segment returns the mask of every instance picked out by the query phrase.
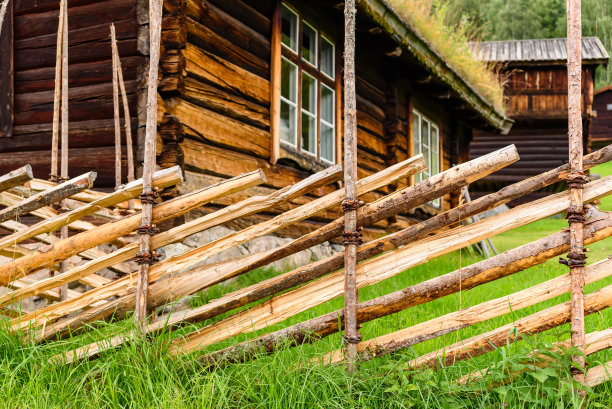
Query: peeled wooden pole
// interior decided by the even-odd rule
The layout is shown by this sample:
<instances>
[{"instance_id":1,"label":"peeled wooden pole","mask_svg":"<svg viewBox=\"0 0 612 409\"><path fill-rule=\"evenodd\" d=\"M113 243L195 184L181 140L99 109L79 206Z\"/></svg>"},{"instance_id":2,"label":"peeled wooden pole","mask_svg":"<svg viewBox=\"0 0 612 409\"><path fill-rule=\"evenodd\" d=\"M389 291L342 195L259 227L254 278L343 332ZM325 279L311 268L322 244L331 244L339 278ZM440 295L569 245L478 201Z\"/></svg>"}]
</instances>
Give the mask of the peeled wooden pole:
<instances>
[{"instance_id":1,"label":"peeled wooden pole","mask_svg":"<svg viewBox=\"0 0 612 409\"><path fill-rule=\"evenodd\" d=\"M0 192L2 192L12 188L16 186L19 186L33 179L33 175L31 165L28 164L20 168L14 170L4 175L0 176Z\"/></svg>"},{"instance_id":2,"label":"peeled wooden pole","mask_svg":"<svg viewBox=\"0 0 612 409\"><path fill-rule=\"evenodd\" d=\"M517 207L504 213L467 226L463 226L445 231L436 236L421 241L359 264L357 268L357 286L362 287L374 284L441 255L457 250L473 243L563 211L568 199L567 193L559 193L537 201ZM175 340L176 347L175 351L190 352L240 333L254 331L282 321L294 315L341 295L342 270L294 290L275 297L246 311L241 312L194 332L183 338ZM612 192L612 177L607 177L585 185L585 199L589 201L595 200Z\"/></svg>"},{"instance_id":3,"label":"peeled wooden pole","mask_svg":"<svg viewBox=\"0 0 612 409\"><path fill-rule=\"evenodd\" d=\"M245 200L166 231L152 237L151 246L156 248L179 241L188 236L239 217L247 216L289 201L338 179L340 175L340 166L336 165L312 176L296 184L277 191L266 197L254 196ZM138 248L137 243L133 243L114 252L75 268L60 277L40 281L26 288L8 294L0 298L0 305L16 300L35 295L44 290L56 287L67 280L75 280L107 267L121 260L126 260L136 255ZM166 268L172 268L172 261L165 260L151 269L150 278L164 273ZM113 287L118 291L126 285L130 285L130 279L125 277L113 283ZM46 320L53 316L53 311L63 307L60 305L54 305L51 310L44 310ZM80 309L88 304L78 304L79 300L73 300L71 308ZM90 297L96 294L85 293L83 297ZM99 292L107 293L110 288L105 288ZM27 317L23 317L24 322Z\"/></svg>"},{"instance_id":4,"label":"peeled wooden pole","mask_svg":"<svg viewBox=\"0 0 612 409\"><path fill-rule=\"evenodd\" d=\"M44 191L23 200L22 201L4 209L0 210L0 221L4 221L18 217L51 204L57 203L66 198L71 196L76 193L82 191L91 187L96 177L96 172L90 172L56 186L55 188Z\"/></svg>"},{"instance_id":5,"label":"peeled wooden pole","mask_svg":"<svg viewBox=\"0 0 612 409\"><path fill-rule=\"evenodd\" d=\"M136 214L111 223L104 224L95 229L86 231L55 243L44 251L37 251L29 257L23 257L0 266L0 286L9 282L13 279L27 275L41 268L46 267L80 252L110 241L128 234L137 229L141 218L140 214ZM153 215L153 222L157 223L186 213L210 201L262 183L265 179L262 171L255 171L185 195L168 201L156 206Z\"/></svg>"},{"instance_id":6,"label":"peeled wooden pole","mask_svg":"<svg viewBox=\"0 0 612 409\"><path fill-rule=\"evenodd\" d=\"M568 74L568 101L569 161L571 168L571 172L567 179L570 190L570 204L568 210L568 220L570 224L571 246L567 261L572 278L571 305L571 315L572 345L582 350L584 346L585 329L584 324L584 269L586 256L584 251L583 234L584 213L582 185L587 181L583 172L583 147L581 93L582 89L581 79L582 75L581 46L582 38L581 15L581 0L567 0L567 34ZM583 369L585 365L584 356L576 356L572 359L577 363L577 367L573 369L575 379L581 383L584 378Z\"/></svg>"},{"instance_id":7,"label":"peeled wooden pole","mask_svg":"<svg viewBox=\"0 0 612 409\"><path fill-rule=\"evenodd\" d=\"M162 10L163 0L149 0L149 7L150 47L146 113L146 135L144 144L143 191L141 198L143 208L141 222L139 227L140 239L140 250L137 260L140 266L136 291L136 302L134 318L138 325L144 327L147 313L147 300L149 280L148 275L150 265L155 263L157 256L150 248L150 238L154 230L152 217L153 207L155 203L155 193L151 182L155 166L155 161L157 129L157 89L159 60L160 56Z\"/></svg>"},{"instance_id":8,"label":"peeled wooden pole","mask_svg":"<svg viewBox=\"0 0 612 409\"><path fill-rule=\"evenodd\" d=\"M415 285L359 304L357 311L358 323L368 322L460 291L465 291L475 287L507 276L542 263L551 258L562 254L569 249L569 231L562 231L453 272L439 276ZM201 360L209 366L216 366L234 362L242 362L254 358L263 353L269 354L282 346L292 346L315 341L338 332L338 326L343 320L343 310L338 310L260 337L256 339L244 342L204 356ZM606 214L586 223L585 242L590 243L612 236L612 215ZM164 327L164 323L173 324L173 315L188 315L187 311L160 318L159 330ZM230 295L211 301L208 310L213 310L216 304L228 303L231 299ZM208 306L204 305L195 310L203 311ZM212 314L204 318L216 316ZM188 316L184 319L189 322Z\"/></svg>"},{"instance_id":9,"label":"peeled wooden pole","mask_svg":"<svg viewBox=\"0 0 612 409\"><path fill-rule=\"evenodd\" d=\"M69 141L68 137L69 123L69 107L68 56L68 4L67 0L64 3L64 20L62 40L62 84L61 141L61 162L60 181L66 181L69 177ZM68 297L68 284L64 284L60 289L60 299L65 301ZM68 226L63 226L60 231L60 238L63 240L69 237ZM60 261L60 273L64 273L69 267L67 260Z\"/></svg>"},{"instance_id":10,"label":"peeled wooden pole","mask_svg":"<svg viewBox=\"0 0 612 409\"><path fill-rule=\"evenodd\" d=\"M482 303L457 311L387 334L362 342L358 346L359 361L364 361L395 352L432 339L514 311L517 311L564 294L570 291L570 274L566 274L515 293ZM585 268L585 283L589 284L603 279L612 275L612 260L607 259ZM333 351L316 359L324 364L331 364L338 363L344 360L342 351Z\"/></svg>"},{"instance_id":11,"label":"peeled wooden pole","mask_svg":"<svg viewBox=\"0 0 612 409\"><path fill-rule=\"evenodd\" d=\"M130 183L120 189L88 204L83 205L71 211L65 213L61 213L41 221L24 229L7 236L0 238L0 250L10 245L16 244L38 235L54 231L62 227L93 213L97 212L101 208L106 208L138 196L142 189L142 180L140 180ZM174 185L182 181L182 176L179 166L156 172L154 176L154 184L156 187L163 188Z\"/></svg>"},{"instance_id":12,"label":"peeled wooden pole","mask_svg":"<svg viewBox=\"0 0 612 409\"><path fill-rule=\"evenodd\" d=\"M345 332L344 337L348 371L355 371L356 346L361 338L357 327L356 314L356 306L358 302L358 290L356 284L356 261L357 246L360 240L360 234L357 228L357 210L360 205L355 193L355 182L357 178L357 140L355 72L355 29L356 11L355 0L345 0L345 19L344 80L345 107L344 114L344 154L345 184L346 196L343 202L344 220L344 240L345 250L344 254L345 274L344 296L345 324Z\"/></svg>"},{"instance_id":13,"label":"peeled wooden pole","mask_svg":"<svg viewBox=\"0 0 612 409\"><path fill-rule=\"evenodd\" d=\"M241 231L229 235L186 253L167 259L152 268L159 279L162 275L181 271L205 260L213 255L264 235L272 233L283 227L308 218L326 209L339 205L344 195L344 189L340 189L304 205L281 214L272 219L249 227ZM361 195L389 184L415 173L422 171L425 167L422 154L392 166L357 182L357 194ZM50 313L47 309L43 317L41 314L41 319L48 319ZM112 292L102 298L117 295L116 292ZM91 294L85 294L85 298ZM73 308L75 303L71 302ZM61 315L66 315L65 311ZM53 308L61 307L58 305Z\"/></svg>"},{"instance_id":14,"label":"peeled wooden pole","mask_svg":"<svg viewBox=\"0 0 612 409\"><path fill-rule=\"evenodd\" d=\"M58 155L59 149L60 116L61 106L62 87L63 45L63 40L65 19L64 17L66 0L60 0L56 49L55 81L54 94L54 105L52 125L51 163L50 178L53 181L57 181L59 177Z\"/></svg>"},{"instance_id":15,"label":"peeled wooden pole","mask_svg":"<svg viewBox=\"0 0 612 409\"><path fill-rule=\"evenodd\" d=\"M115 35L114 34L114 24L111 42L112 46L113 60L116 61L116 77L118 81L121 94L124 116L124 123L126 140L127 162L127 179L128 183L135 180L134 164L133 145L131 125L131 119L127 94L123 77L121 61L119 54ZM130 200L128 203L128 210L134 210L134 201Z\"/></svg>"},{"instance_id":16,"label":"peeled wooden pole","mask_svg":"<svg viewBox=\"0 0 612 409\"><path fill-rule=\"evenodd\" d=\"M113 97L114 119L115 152L115 189L119 189L122 183L121 168L121 138L120 115L119 103L118 66L117 56L114 51L116 39L115 34L115 27L113 22L110 26L110 31L112 54L112 81Z\"/></svg>"},{"instance_id":17,"label":"peeled wooden pole","mask_svg":"<svg viewBox=\"0 0 612 409\"><path fill-rule=\"evenodd\" d=\"M537 334L570 322L571 312L571 301L563 303L543 310L488 332L467 339L426 354L409 362L406 369L414 369L426 367L435 367L440 362L446 365L451 365L457 361L471 358L482 355L506 344L521 338L521 334ZM590 294L585 297L585 315L590 315L612 306L612 284Z\"/></svg>"}]
</instances>

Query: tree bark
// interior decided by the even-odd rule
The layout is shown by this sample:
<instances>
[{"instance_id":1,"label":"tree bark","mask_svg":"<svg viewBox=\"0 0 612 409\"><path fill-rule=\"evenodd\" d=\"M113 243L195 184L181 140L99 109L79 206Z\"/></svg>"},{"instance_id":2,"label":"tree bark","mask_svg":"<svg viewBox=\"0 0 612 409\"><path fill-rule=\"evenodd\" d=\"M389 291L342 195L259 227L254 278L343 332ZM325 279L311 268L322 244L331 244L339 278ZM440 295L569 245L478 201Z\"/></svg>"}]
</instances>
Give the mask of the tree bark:
<instances>
[{"instance_id":1,"label":"tree bark","mask_svg":"<svg viewBox=\"0 0 612 409\"><path fill-rule=\"evenodd\" d=\"M0 211L0 222L15 218L52 204L57 203L75 194L91 187L96 177L96 172L90 172L58 185L52 189L44 191L25 199L19 203L1 210Z\"/></svg>"},{"instance_id":2,"label":"tree bark","mask_svg":"<svg viewBox=\"0 0 612 409\"><path fill-rule=\"evenodd\" d=\"M510 275L542 263L551 258L562 254L569 249L569 231L563 231L511 250L483 261L409 287L359 304L357 311L358 323L365 323L455 293L460 290L465 291L475 287ZM292 346L315 341L338 332L338 324L343 322L343 311L339 310L324 315L228 348L203 356L201 361L212 367L222 366L228 363L243 362L255 358L263 353L270 354L282 346ZM612 215L605 215L586 224L585 239L588 244L612 236ZM168 322L173 325L173 316L160 318L160 323ZM211 302L212 307L230 297L229 295ZM203 318L210 318L216 315L211 314ZM157 324L158 330L165 325ZM199 307L202 311L205 306Z\"/></svg>"},{"instance_id":3,"label":"tree bark","mask_svg":"<svg viewBox=\"0 0 612 409\"><path fill-rule=\"evenodd\" d=\"M582 186L585 181L583 168L582 106L581 108L582 74L581 48L582 38L581 15L581 0L567 0L567 43L568 65L568 118L569 140L569 161L571 168L571 173L568 178L570 189L570 205L568 209L568 218L570 225L571 246L568 261L572 278L571 303L571 317L572 345L580 350L584 348L585 329L584 324L584 272L585 258L583 238L583 226L584 218ZM584 356L574 356L573 360L577 365L573 370L575 379L581 383L584 378L585 361Z\"/></svg>"},{"instance_id":4,"label":"tree bark","mask_svg":"<svg viewBox=\"0 0 612 409\"><path fill-rule=\"evenodd\" d=\"M33 179L32 167L28 164L27 165L12 171L4 175L0 176L0 192L2 192L17 186L23 185L25 183Z\"/></svg>"}]
</instances>

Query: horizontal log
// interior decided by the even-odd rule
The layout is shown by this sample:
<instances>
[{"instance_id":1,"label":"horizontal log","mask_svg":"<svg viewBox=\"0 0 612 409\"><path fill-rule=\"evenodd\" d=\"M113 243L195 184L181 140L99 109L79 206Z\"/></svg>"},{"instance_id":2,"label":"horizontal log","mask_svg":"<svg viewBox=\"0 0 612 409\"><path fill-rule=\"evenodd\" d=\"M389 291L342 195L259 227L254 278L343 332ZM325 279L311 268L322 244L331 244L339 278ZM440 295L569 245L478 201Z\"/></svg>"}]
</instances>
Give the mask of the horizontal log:
<instances>
[{"instance_id":1,"label":"horizontal log","mask_svg":"<svg viewBox=\"0 0 612 409\"><path fill-rule=\"evenodd\" d=\"M73 210L42 221L23 230L0 239L0 249L4 248L9 245L18 243L38 235L54 231L86 216L95 213L101 208L110 207L137 197L142 192L142 179L138 179L103 197L88 204L79 207ZM182 181L182 175L179 167L176 167L156 172L153 176L153 185L161 189L174 185Z\"/></svg>"},{"instance_id":2,"label":"horizontal log","mask_svg":"<svg viewBox=\"0 0 612 409\"><path fill-rule=\"evenodd\" d=\"M517 311L564 294L570 291L570 275L568 273L524 290L457 311L387 334L357 344L357 352L360 360L365 361L398 351L432 339L514 311ZM612 274L612 260L607 259L587 267L584 272L585 285L604 279ZM335 364L343 361L344 357L342 351L333 351L316 359L323 364Z\"/></svg>"},{"instance_id":3,"label":"horizontal log","mask_svg":"<svg viewBox=\"0 0 612 409\"><path fill-rule=\"evenodd\" d=\"M25 199L20 203L1 210L0 211L0 222L15 218L46 206L57 203L79 192L92 187L94 181L96 177L96 172L90 172L65 182L51 189L44 191Z\"/></svg>"},{"instance_id":4,"label":"horizontal log","mask_svg":"<svg viewBox=\"0 0 612 409\"><path fill-rule=\"evenodd\" d=\"M120 220L100 226L93 230L81 233L53 244L49 248L41 249L28 258L21 258L0 266L0 284L9 282L19 277L27 275L40 268L54 264L82 251L94 247L130 233L138 228L140 221L140 214L136 214ZM236 178L228 180L218 185L203 188L190 194L179 197L155 206L153 213L153 222L158 223L164 220L177 217L192 210L221 195L227 195L239 190L256 185L266 180L261 172L253 172Z\"/></svg>"},{"instance_id":5,"label":"horizontal log","mask_svg":"<svg viewBox=\"0 0 612 409\"><path fill-rule=\"evenodd\" d=\"M593 388L601 384L612 380L612 361L607 362L588 369L584 379L584 384L589 387Z\"/></svg>"},{"instance_id":6,"label":"horizontal log","mask_svg":"<svg viewBox=\"0 0 612 409\"><path fill-rule=\"evenodd\" d=\"M269 81L221 58L198 48L194 45L188 44L184 51L184 55L186 60L186 71L188 75L211 83L233 94L246 97L265 106L269 106Z\"/></svg>"},{"instance_id":7,"label":"horizontal log","mask_svg":"<svg viewBox=\"0 0 612 409\"><path fill-rule=\"evenodd\" d=\"M209 2L203 2L195 0L186 1L185 14L189 17L214 31L218 34L222 34L225 38L233 43L238 47L253 53L263 60L268 61L270 58L270 45L269 32L260 33L246 24L241 15L236 18L231 16Z\"/></svg>"},{"instance_id":8,"label":"horizontal log","mask_svg":"<svg viewBox=\"0 0 612 409\"><path fill-rule=\"evenodd\" d=\"M377 283L441 255L446 254L512 229L555 214L565 210L567 206L568 193L560 193L541 200L517 207L508 211L473 224L448 230L433 237L359 264L357 268L357 284L359 288ZM175 340L173 353L188 353L243 332L249 332L266 327L341 295L343 287L343 275L341 270L333 274L289 292L275 297L247 311L241 312L192 333L184 338ZM584 196L585 202L591 202L612 192L612 176L585 185Z\"/></svg>"},{"instance_id":9,"label":"horizontal log","mask_svg":"<svg viewBox=\"0 0 612 409\"><path fill-rule=\"evenodd\" d=\"M28 164L1 176L0 177L0 192L5 191L13 187L21 185L31 180L33 178L32 167Z\"/></svg>"},{"instance_id":10,"label":"horizontal log","mask_svg":"<svg viewBox=\"0 0 612 409\"><path fill-rule=\"evenodd\" d=\"M127 2L123 0L106 0L69 8L68 30L72 31L105 23L109 25L119 16L126 20L129 17L136 19L136 2ZM37 37L45 35L50 35L57 32L57 24L59 12L59 7L55 6L56 8L41 12L16 16L15 21L15 32L14 34L16 39Z\"/></svg>"},{"instance_id":11,"label":"horizontal log","mask_svg":"<svg viewBox=\"0 0 612 409\"><path fill-rule=\"evenodd\" d=\"M194 104L228 116L239 121L265 129L269 126L270 117L268 108L231 94L209 84L201 82L193 78L185 78L185 89L181 97Z\"/></svg>"},{"instance_id":12,"label":"horizontal log","mask_svg":"<svg viewBox=\"0 0 612 409\"><path fill-rule=\"evenodd\" d=\"M514 322L485 333L467 339L426 354L413 360L408 363L406 369L413 369L436 366L440 361L449 366L460 360L469 359L484 354L504 345L508 342L516 342L515 333L520 340L522 334L536 334L569 322L570 318L570 302L568 301L514 321ZM584 299L585 316L598 312L612 305L612 285L586 295Z\"/></svg>"},{"instance_id":13,"label":"horizontal log","mask_svg":"<svg viewBox=\"0 0 612 409\"><path fill-rule=\"evenodd\" d=\"M266 174L267 186L282 188L296 183L308 177L310 173L280 164L271 165L269 161L257 158L253 156L206 144L187 137L181 145L185 155L185 162L187 170L194 170L221 177L231 177L257 169L261 169ZM323 187L313 192L314 196L322 196L333 191L331 187ZM187 129L185 133L189 134L191 130Z\"/></svg>"},{"instance_id":14,"label":"horizontal log","mask_svg":"<svg viewBox=\"0 0 612 409\"><path fill-rule=\"evenodd\" d=\"M332 183L341 177L341 166L337 165L311 177L298 184L289 187L265 197L252 197L215 213L200 218L151 237L151 248L155 249L181 240L188 236L220 224L228 220L257 212L300 196L321 185ZM135 256L139 250L139 243L133 243L115 252L66 272L59 276L52 277L38 282L34 285L20 291L10 293L0 299L0 304L12 302L16 299L22 299L86 276L120 261L124 261ZM151 281L157 276L172 264L165 260L150 269L149 274ZM85 307L77 301L71 302L69 306L57 305L52 306L53 310L64 308L78 309ZM120 288L131 281L131 277L126 277L120 280L115 281L111 287ZM48 309L43 312L46 320L52 319L52 314ZM108 292L110 288L106 287L101 291ZM27 321L28 317L22 317L23 322ZM91 297L92 293L84 296Z\"/></svg>"},{"instance_id":15,"label":"horizontal log","mask_svg":"<svg viewBox=\"0 0 612 409\"><path fill-rule=\"evenodd\" d=\"M237 46L228 40L222 35L215 32L209 27L199 21L187 17L185 21L188 34L188 39L190 43L214 54L238 66L263 78L269 77L270 73L269 59L263 59L256 55L251 53L249 49L243 49Z\"/></svg>"},{"instance_id":16,"label":"horizontal log","mask_svg":"<svg viewBox=\"0 0 612 409\"><path fill-rule=\"evenodd\" d=\"M269 132L207 109L181 99L173 99L166 102L168 113L176 117L183 125L192 129L201 138L212 143L265 159L270 157L270 136Z\"/></svg>"},{"instance_id":17,"label":"horizontal log","mask_svg":"<svg viewBox=\"0 0 612 409\"><path fill-rule=\"evenodd\" d=\"M271 25L269 17L266 15L272 15L272 13L264 14L254 7L240 0L216 0L208 2L215 5L218 9L223 10L226 14L231 16L238 20L242 21L245 25L256 31L266 38L268 37L271 30ZM187 7L189 10L191 3L198 0L187 0Z\"/></svg>"}]
</instances>

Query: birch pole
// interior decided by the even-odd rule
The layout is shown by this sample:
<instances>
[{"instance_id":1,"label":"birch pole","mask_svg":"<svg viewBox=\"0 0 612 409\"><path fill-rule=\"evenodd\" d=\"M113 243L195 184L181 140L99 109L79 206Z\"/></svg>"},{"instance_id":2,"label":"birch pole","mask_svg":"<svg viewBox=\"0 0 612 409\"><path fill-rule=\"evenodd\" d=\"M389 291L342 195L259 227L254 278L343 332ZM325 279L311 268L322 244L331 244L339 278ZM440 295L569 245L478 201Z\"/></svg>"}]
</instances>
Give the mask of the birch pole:
<instances>
[{"instance_id":1,"label":"birch pole","mask_svg":"<svg viewBox=\"0 0 612 409\"><path fill-rule=\"evenodd\" d=\"M125 85L122 72L122 67L113 26L112 41L112 49L113 57L116 61L117 65L117 78L121 95L122 102L124 113L124 122L126 142L127 160L127 182L130 183L135 180L133 145L131 125L131 118ZM132 198L128 203L128 211L134 211L134 201Z\"/></svg>"},{"instance_id":2,"label":"birch pole","mask_svg":"<svg viewBox=\"0 0 612 409\"><path fill-rule=\"evenodd\" d=\"M58 22L58 26L56 48L55 86L54 91L54 104L52 128L51 168L49 178L52 181L57 182L59 175L58 161L59 139L60 109L62 82L62 57L64 26L64 8L66 0L61 0L60 4Z\"/></svg>"},{"instance_id":3,"label":"birch pole","mask_svg":"<svg viewBox=\"0 0 612 409\"><path fill-rule=\"evenodd\" d=\"M152 225L152 208L156 202L152 182L152 178L155 166L155 156L157 125L157 92L158 70L160 54L161 26L163 0L149 0L150 47L150 54L147 90L146 119L146 130L143 175L143 190L141 195L142 207L142 213L141 224L138 229L140 236L140 252L136 259L140 266L136 291L135 314L135 319L140 328L146 327L147 302L149 281L148 279L149 266L156 261L157 255L150 250L150 238L155 229Z\"/></svg>"},{"instance_id":4,"label":"birch pole","mask_svg":"<svg viewBox=\"0 0 612 409\"><path fill-rule=\"evenodd\" d=\"M571 298L570 307L572 336L571 341L573 346L583 350L585 337L584 310L584 268L586 264L586 256L584 250L584 232L585 212L583 204L583 186L587 181L583 171L583 151L581 95L581 36L581 0L567 0L567 43L568 65L568 121L569 143L569 161L571 171L567 178L570 194L570 203L567 213L570 229L570 250L567 261L561 260L570 267L571 287ZM577 365L572 371L575 380L582 383L584 379L585 356L574 356L573 360Z\"/></svg>"},{"instance_id":5,"label":"birch pole","mask_svg":"<svg viewBox=\"0 0 612 409\"><path fill-rule=\"evenodd\" d=\"M121 170L121 137L120 120L119 97L118 74L118 63L114 45L116 40L114 22L110 26L110 31L112 55L112 81L113 97L114 119L115 152L115 189L119 189L122 183Z\"/></svg>"},{"instance_id":6,"label":"birch pole","mask_svg":"<svg viewBox=\"0 0 612 409\"><path fill-rule=\"evenodd\" d=\"M355 0L346 0L345 5L345 20L344 85L345 105L344 166L345 198L342 204L344 215L344 224L343 243L345 247L345 260L344 306L345 328L344 340L346 349L347 365L349 372L354 372L356 363L356 345L361 339L357 326L356 309L358 298L358 291L356 283L356 260L357 246L361 241L361 235L357 227L357 211L360 203L356 195L355 185L357 178L357 139L355 69L355 29L356 11Z\"/></svg>"},{"instance_id":7,"label":"birch pole","mask_svg":"<svg viewBox=\"0 0 612 409\"><path fill-rule=\"evenodd\" d=\"M68 70L68 5L66 0L63 4L62 51L62 60L61 75L62 79L61 94L61 160L60 181L65 183L69 178L68 174L69 164L68 146L69 112L69 90L68 79L69 75ZM60 287L60 298L62 301L68 299L68 285L65 284ZM60 238L63 240L67 238L69 234L68 230L68 226L63 226L60 231ZM60 263L61 273L63 273L69 269L68 261L65 260Z\"/></svg>"}]
</instances>

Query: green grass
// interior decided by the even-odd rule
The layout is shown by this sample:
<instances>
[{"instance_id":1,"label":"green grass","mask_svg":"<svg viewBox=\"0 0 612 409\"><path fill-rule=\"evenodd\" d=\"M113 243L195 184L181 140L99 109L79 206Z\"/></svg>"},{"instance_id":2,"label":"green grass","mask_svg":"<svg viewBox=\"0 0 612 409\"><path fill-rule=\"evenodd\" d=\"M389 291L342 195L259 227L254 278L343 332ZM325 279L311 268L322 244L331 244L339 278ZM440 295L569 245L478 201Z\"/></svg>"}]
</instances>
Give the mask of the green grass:
<instances>
[{"instance_id":1,"label":"green grass","mask_svg":"<svg viewBox=\"0 0 612 409\"><path fill-rule=\"evenodd\" d=\"M165 352L171 339L170 334L163 334L146 344L133 344L118 350L103 353L99 359L65 366L50 365L47 361L53 355L127 329L129 322L103 324L85 334L42 346L37 346L0 330L0 408L310 408L430 408L581 407L566 380L567 354L559 354L560 365L544 372L538 371L523 375L507 386L489 385L490 381L501 375L503 369L495 369L483 384L460 388L450 381L461 375L497 362L499 366L516 368L529 351L569 337L567 325L469 361L434 371L411 373L402 370L407 360L448 344L489 330L568 299L566 295L415 346L410 349L363 364L357 373L350 375L341 367L316 367L308 363L312 358L342 346L340 335L330 336L315 344L282 350L270 356L208 372L199 367L193 355L170 359ZM567 268L552 260L544 264L488 284L364 324L361 331L365 340L454 311L527 288L567 272ZM479 257L470 251L462 250L438 258L360 292L361 301L377 297L479 261ZM492 239L498 249L504 251L556 232L568 226L566 220L550 218L508 232ZM214 288L201 295L197 302L202 303L243 286L257 282L276 272L257 270L232 283ZM341 308L343 299L336 299L291 318L266 330L275 330ZM589 392L586 407L608 407L612 399L612 386L609 382ZM586 317L587 332L612 327L612 312L606 311ZM594 262L612 255L612 240L605 240L590 246L589 262ZM612 353L605 351L588 358L592 366L612 359ZM215 349L264 333L260 331L253 334L243 335L219 344ZM612 283L612 277L587 286L587 293ZM593 173L612 174L612 164L596 169ZM612 210L612 199L602 200L602 209ZM203 324L182 329L179 333L187 333Z\"/></svg>"}]
</instances>

